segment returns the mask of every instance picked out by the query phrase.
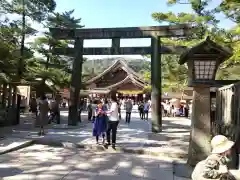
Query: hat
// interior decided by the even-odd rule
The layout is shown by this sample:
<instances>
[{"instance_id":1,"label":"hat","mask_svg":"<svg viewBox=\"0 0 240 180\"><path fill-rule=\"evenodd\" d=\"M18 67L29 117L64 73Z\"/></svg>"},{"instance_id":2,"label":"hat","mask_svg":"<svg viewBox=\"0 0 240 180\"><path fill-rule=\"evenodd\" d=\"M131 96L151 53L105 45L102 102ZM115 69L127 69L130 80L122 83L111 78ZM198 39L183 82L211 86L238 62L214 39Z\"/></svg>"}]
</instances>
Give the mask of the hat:
<instances>
[{"instance_id":1,"label":"hat","mask_svg":"<svg viewBox=\"0 0 240 180\"><path fill-rule=\"evenodd\" d=\"M229 140L228 139L228 138L222 135L217 135L211 140L212 152L212 153L217 154L222 153L230 149L231 149L234 144L234 142Z\"/></svg>"}]
</instances>

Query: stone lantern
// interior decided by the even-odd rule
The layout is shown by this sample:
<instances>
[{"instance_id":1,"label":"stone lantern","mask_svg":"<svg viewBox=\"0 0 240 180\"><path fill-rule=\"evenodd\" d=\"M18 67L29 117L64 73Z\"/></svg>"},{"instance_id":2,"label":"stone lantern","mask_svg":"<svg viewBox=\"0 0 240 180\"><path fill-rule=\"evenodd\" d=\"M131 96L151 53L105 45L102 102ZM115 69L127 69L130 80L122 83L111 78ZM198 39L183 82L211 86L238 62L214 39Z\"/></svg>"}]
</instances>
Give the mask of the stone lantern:
<instances>
[{"instance_id":1,"label":"stone lantern","mask_svg":"<svg viewBox=\"0 0 240 180\"><path fill-rule=\"evenodd\" d=\"M206 40L200 43L183 53L180 58L179 64L182 64L187 63L188 69L189 86L193 86L195 84L207 84L211 85L215 84L215 78L219 65L231 56L232 56L232 52L228 49L221 46L212 41L208 36Z\"/></svg>"},{"instance_id":2,"label":"stone lantern","mask_svg":"<svg viewBox=\"0 0 240 180\"><path fill-rule=\"evenodd\" d=\"M189 86L193 87L193 102L192 106L191 129L191 133L189 150L188 154L189 154L188 164L194 165L198 162L206 157L210 153L211 149L210 143L211 137L211 119L210 114L211 110L210 97L210 87L216 84L215 76L217 71L220 64L232 56L232 52L228 49L217 44L211 40L208 36L204 41L189 49L184 53L180 57L179 64L187 63L188 69Z\"/></svg>"}]
</instances>

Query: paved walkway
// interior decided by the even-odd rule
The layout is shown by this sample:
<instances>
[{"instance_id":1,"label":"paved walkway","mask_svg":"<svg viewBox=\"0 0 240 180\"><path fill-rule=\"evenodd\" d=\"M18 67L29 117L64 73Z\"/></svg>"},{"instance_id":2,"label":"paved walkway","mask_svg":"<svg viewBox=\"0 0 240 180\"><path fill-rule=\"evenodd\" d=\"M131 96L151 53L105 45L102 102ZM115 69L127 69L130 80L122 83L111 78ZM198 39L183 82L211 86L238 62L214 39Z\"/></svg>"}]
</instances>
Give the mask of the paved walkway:
<instances>
[{"instance_id":1,"label":"paved walkway","mask_svg":"<svg viewBox=\"0 0 240 180\"><path fill-rule=\"evenodd\" d=\"M121 147L136 149L143 149L148 152L150 152L143 156L118 153L108 150L105 152L91 154L90 159L98 155L103 158L108 157L113 159L111 163L115 163L126 158L130 158L133 162L138 161L140 168L138 165L134 165L138 170L142 168L143 174L137 179L146 178L155 179L165 179L163 178L157 178L152 171L150 174L148 168L152 167L151 163L147 164L148 160L145 159L141 160L141 158L154 159L156 160L160 158L159 162L154 162L159 164L153 171L158 171L158 175L162 172L161 168L159 169L161 162L169 161L173 160L172 155L176 156L181 158L187 154L188 150L190 120L182 118L163 118L163 132L157 134L153 134L149 131L151 126L150 125L151 121L144 121L139 119L137 112L132 112L132 120L130 125L125 124L124 119L121 121L118 131L117 138L117 145ZM66 127L67 112L64 111L60 113L64 119L63 122L66 125L49 126L47 135L43 137L37 137L37 129L31 127L31 118L25 121L25 126L20 126L12 128L12 133L8 133L7 138L3 140L0 149L6 149L6 146L11 146L13 142L23 143L27 140L38 139L59 141L75 143L76 144L95 145L95 139L92 135L92 124L87 122L86 117L86 113L83 113L84 121L81 126L75 127ZM124 168L129 171L121 174L116 170L121 166L117 165L110 171L114 174L102 175L98 172L93 173L89 171L82 173L82 176L80 177L82 171L78 169L78 172L74 171L72 165L68 165L72 168L66 170L66 174L62 174L65 170L54 170L55 166L60 167L61 163L48 165L50 163L55 151L67 151L71 154L74 150L69 150L60 148L56 148L39 145L35 145L16 152L0 156L0 162L2 157L10 157L10 162L12 156L13 162L18 153L20 158L23 157L42 159L40 158L47 159L47 165L40 165L36 166L34 172L42 168L53 166L54 172L49 172L50 174L58 174L60 173L62 177L69 179L80 179L86 177L85 179L106 178L112 178L110 179L125 177L126 173L127 175L135 178L133 165L129 168ZM82 149L74 151L77 155L70 157L69 161L78 161L84 164L85 160L81 159L92 150L87 151ZM165 175L171 179L173 179L173 172L163 170L165 174L169 173L172 175ZM43 147L43 150L40 149L32 153L30 149L35 147ZM36 172L33 176L36 180L38 176L40 172ZM146 163L141 166L141 161L146 161ZM47 154L42 153L46 147ZM153 158L154 153L160 157ZM60 175L57 175L57 177L52 179L60 179ZM80 159L74 160L74 157L79 157ZM123 119L124 117L124 110L122 113ZM25 161L23 158L18 161ZM28 174L28 177L32 177L32 175ZM2 173L0 167L0 176ZM177 180L186 180L184 178ZM23 155L25 154L29 154L29 156ZM159 176L164 177L164 174ZM32 162L35 160L28 160ZM20 175L26 177L26 175Z\"/></svg>"},{"instance_id":2,"label":"paved walkway","mask_svg":"<svg viewBox=\"0 0 240 180\"><path fill-rule=\"evenodd\" d=\"M122 179L127 180L185 180L174 177L172 161L166 158L158 158L147 155L135 155L119 153L84 151L73 151L69 149L57 148L41 145L35 145L33 146L0 156L0 177L4 180L41 180L39 179L54 180L105 180L109 179L114 180Z\"/></svg>"},{"instance_id":3,"label":"paved walkway","mask_svg":"<svg viewBox=\"0 0 240 180\"><path fill-rule=\"evenodd\" d=\"M168 154L177 155L180 157L186 155L188 151L190 120L183 118L163 118L163 130L160 134L155 134L151 133L150 129L151 125L151 120L147 121L140 120L138 113L134 112L132 114L132 119L130 124L125 124L124 115L125 115L123 110L123 118L120 123L117 134L117 145L121 147L133 149L137 150L143 148L153 154L155 153L160 154ZM59 125L55 125L48 128L48 132L46 136L40 137L37 134L37 129L35 128L30 129L24 128L15 128L9 136L14 138L31 139L37 139L41 138L44 141L55 141L70 142L76 144L91 145L95 145L96 143L95 139L92 135L92 123L86 123L85 121L83 122L84 126L65 128L66 124ZM67 117L67 111L61 112L62 117ZM87 114L83 114L84 117Z\"/></svg>"}]
</instances>

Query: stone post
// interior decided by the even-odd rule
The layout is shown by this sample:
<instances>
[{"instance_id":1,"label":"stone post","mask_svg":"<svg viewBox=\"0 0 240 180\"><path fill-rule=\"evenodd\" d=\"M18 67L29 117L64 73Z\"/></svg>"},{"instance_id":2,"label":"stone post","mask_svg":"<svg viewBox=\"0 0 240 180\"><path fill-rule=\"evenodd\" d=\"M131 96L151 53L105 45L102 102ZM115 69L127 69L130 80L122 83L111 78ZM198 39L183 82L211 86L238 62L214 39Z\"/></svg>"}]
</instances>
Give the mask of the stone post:
<instances>
[{"instance_id":1,"label":"stone post","mask_svg":"<svg viewBox=\"0 0 240 180\"><path fill-rule=\"evenodd\" d=\"M8 107L9 109L12 105L12 87L9 83L8 90Z\"/></svg>"},{"instance_id":2,"label":"stone post","mask_svg":"<svg viewBox=\"0 0 240 180\"><path fill-rule=\"evenodd\" d=\"M210 87L200 85L193 88L193 94L192 114L191 119L191 129L190 142L188 156L188 164L191 165L196 165L196 163L202 160L208 156L211 150L211 144L210 146L211 137L211 123L210 112L211 108L210 101Z\"/></svg>"},{"instance_id":3,"label":"stone post","mask_svg":"<svg viewBox=\"0 0 240 180\"><path fill-rule=\"evenodd\" d=\"M7 84L4 83L2 89L2 108L5 108L6 107L6 103L7 89Z\"/></svg>"},{"instance_id":4,"label":"stone post","mask_svg":"<svg viewBox=\"0 0 240 180\"><path fill-rule=\"evenodd\" d=\"M161 56L159 51L160 49L160 37L156 36L153 36L151 39L151 46L152 50L151 59L151 83L152 87L151 100L152 104L151 108L152 112L152 128L151 126L152 132L153 132L157 133L162 131L162 125L161 106Z\"/></svg>"},{"instance_id":5,"label":"stone post","mask_svg":"<svg viewBox=\"0 0 240 180\"><path fill-rule=\"evenodd\" d=\"M115 55L119 54L120 42L120 38L113 38L112 41L111 54L115 54Z\"/></svg>"},{"instance_id":6,"label":"stone post","mask_svg":"<svg viewBox=\"0 0 240 180\"><path fill-rule=\"evenodd\" d=\"M83 55L82 57L83 51L83 39L81 39L77 38L76 40L75 38L75 43L74 47L75 51L75 58L73 62L72 73L70 88L70 97L69 110L68 121L68 125L71 125L76 126L79 120L79 115L78 110L81 85L82 73L82 69Z\"/></svg>"}]
</instances>

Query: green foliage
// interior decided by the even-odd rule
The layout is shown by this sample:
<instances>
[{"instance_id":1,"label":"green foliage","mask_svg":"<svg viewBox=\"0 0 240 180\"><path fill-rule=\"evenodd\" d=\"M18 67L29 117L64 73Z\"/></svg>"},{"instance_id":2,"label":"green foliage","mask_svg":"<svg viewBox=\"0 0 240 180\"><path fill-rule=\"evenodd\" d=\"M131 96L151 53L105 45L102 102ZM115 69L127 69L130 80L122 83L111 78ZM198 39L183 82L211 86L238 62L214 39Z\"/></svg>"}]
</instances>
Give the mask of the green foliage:
<instances>
[{"instance_id":1,"label":"green foliage","mask_svg":"<svg viewBox=\"0 0 240 180\"><path fill-rule=\"evenodd\" d=\"M41 58L38 58L35 62L34 68L30 70L35 73L35 78L42 78L42 84L49 80L61 88L68 87L70 82L70 76L72 61L72 59L67 57L55 55L51 54L53 46L60 46L65 47L72 42L66 41L59 41L52 38L50 34L46 32L44 37L40 37L35 40L31 45L32 48L40 54L41 54ZM67 27L79 28L84 27L80 23L81 19L76 19L72 16L73 10L72 11L61 13L63 14L54 13L47 18L46 25L48 27L54 27L69 28Z\"/></svg>"},{"instance_id":2,"label":"green foliage","mask_svg":"<svg viewBox=\"0 0 240 180\"><path fill-rule=\"evenodd\" d=\"M173 6L177 4L182 4L183 7L185 3L186 4L191 6L193 13L187 13L183 12L179 13L169 12L165 13L159 12L154 12L151 17L156 21L160 23L166 22L169 24L191 24L195 27L192 34L185 38L170 38L162 39L163 43L173 45L182 45L190 47L198 43L202 40L207 36L211 36L212 39L221 45L228 47L232 49L234 54L231 58L222 64L218 73L217 78L222 79L233 79L231 78L239 79L240 73L236 70L235 66L240 63L240 40L239 42L240 22L239 8L240 2L237 0L230 1L226 0L223 0L221 4L217 7L213 7L209 6L210 0L168 0L168 5ZM162 84L164 91L172 88L176 88L181 89L186 86L187 78L187 70L185 66L178 65L176 56L172 56L163 56L162 61ZM223 12L227 17L236 23L236 27L229 30L223 29L219 27L220 20L216 18L216 13ZM145 72L146 75L149 79L149 72Z\"/></svg>"},{"instance_id":3,"label":"green foliage","mask_svg":"<svg viewBox=\"0 0 240 180\"><path fill-rule=\"evenodd\" d=\"M46 26L50 27L67 28L81 28L85 26L79 24L81 23L81 18L77 18L73 17L74 10L69 10L71 11L66 11L61 14L59 13L54 13L54 14L49 16L48 19L48 25Z\"/></svg>"},{"instance_id":4,"label":"green foliage","mask_svg":"<svg viewBox=\"0 0 240 180\"><path fill-rule=\"evenodd\" d=\"M0 83L23 82L33 84L37 89L46 89L44 88L50 81L53 85L50 89L56 89L70 86L69 85L72 61L72 58L61 56L51 54L53 46L60 46L65 47L73 42L67 41L58 41L52 38L48 32L44 32L44 36L38 37L26 45L25 39L31 37L39 32L34 29L28 20L35 21L42 24L46 28L51 27L80 28L82 27L80 18L76 18L72 15L75 10L67 11L63 13L54 12L57 3L53 0L14 0L10 1L6 0L0 0L1 7L0 8L0 34ZM8 16L13 14L17 17L9 21Z\"/></svg>"},{"instance_id":5,"label":"green foliage","mask_svg":"<svg viewBox=\"0 0 240 180\"><path fill-rule=\"evenodd\" d=\"M238 24L240 23L240 1L238 0L223 0L221 4L215 9L217 13L218 12L222 12L230 19L234 22Z\"/></svg>"},{"instance_id":6,"label":"green foliage","mask_svg":"<svg viewBox=\"0 0 240 180\"><path fill-rule=\"evenodd\" d=\"M11 14L23 15L30 18L34 21L41 22L45 20L48 15L49 12L53 12L56 6L56 2L53 0L13 0L9 1L5 0L1 0L0 2L4 11Z\"/></svg>"},{"instance_id":7,"label":"green foliage","mask_svg":"<svg viewBox=\"0 0 240 180\"><path fill-rule=\"evenodd\" d=\"M67 11L60 13L55 11L57 1L51 0L0 0L0 82L20 82L20 77L26 82L36 83L36 78L42 78L41 83L48 81L53 82L56 87L65 87L69 85L72 62L72 58L61 56L56 56L51 53L53 46L67 47L73 41L58 41L52 38L46 31L42 37L38 37L28 45L24 40L39 32L33 28L31 21L40 23L46 28L50 27L71 28L80 28L84 27L81 23L81 18L77 18L73 16L74 10ZM186 4L192 6L192 13L183 12L179 13L169 12L165 13L159 12L152 13L152 18L159 23L167 22L169 24L174 24L185 23L194 25L196 27L191 36L184 38L171 38L161 39L164 44L173 45L178 45L193 46L201 40L210 35L213 40L222 45L233 49L234 55L219 68L217 79L238 79L240 75L238 69L240 62L240 43L239 39L240 27L240 23L239 0L224 0L216 7L209 6L210 0L168 0L168 5L173 6L177 4ZM167 91L172 88L183 90L187 83L186 66L179 66L178 61L179 57L174 55L164 55L161 60L162 66L162 83L163 91ZM113 59L105 59L103 60L86 61L83 65L83 78L86 80L95 76L100 73L112 64ZM137 60L127 60L128 65L135 71L144 77L150 84L151 74L150 62L136 59ZM221 12L225 14L227 18L235 23L235 27L227 30L219 27L219 20L216 15ZM7 19L9 15L14 15L17 17L12 20Z\"/></svg>"}]
</instances>

